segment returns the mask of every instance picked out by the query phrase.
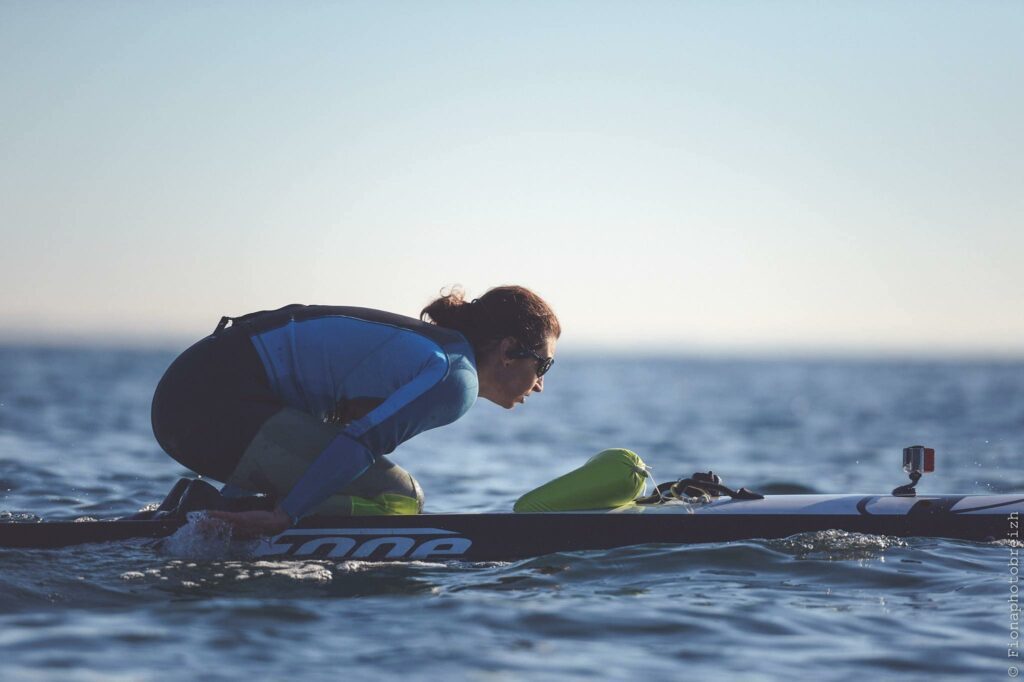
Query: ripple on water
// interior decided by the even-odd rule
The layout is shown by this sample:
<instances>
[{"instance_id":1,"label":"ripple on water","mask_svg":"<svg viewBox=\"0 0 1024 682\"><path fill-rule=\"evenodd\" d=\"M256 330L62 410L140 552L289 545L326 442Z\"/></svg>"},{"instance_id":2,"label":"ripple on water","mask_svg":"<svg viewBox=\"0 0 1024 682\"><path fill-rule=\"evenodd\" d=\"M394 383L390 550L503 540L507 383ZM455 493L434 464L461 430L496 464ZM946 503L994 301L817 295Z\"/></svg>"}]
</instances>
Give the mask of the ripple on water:
<instances>
[{"instance_id":1,"label":"ripple on water","mask_svg":"<svg viewBox=\"0 0 1024 682\"><path fill-rule=\"evenodd\" d=\"M744 679L927 679L949 675L973 679L1002 665L1008 624L1008 545L834 534L682 547L658 545L556 555L506 563L397 564L333 561L280 562L247 558L243 544L187 535L176 549L157 551L141 542L40 551L0 550L0 679L166 679L167 675L221 679L338 678L590 680L711 676ZM562 359L542 402L511 414L487 406L448 427L422 434L395 453L427 487L432 510L505 510L520 493L566 472L605 446L631 446L653 466L659 480L712 467L730 483L773 492L889 490L899 481L897 433L911 433L940 450L939 472L928 479L928 490L971 492L1021 488L1020 452L1024 452L1024 364L674 360ZM149 397L171 354L0 350L0 461L0 503L6 520L124 515L162 498L182 470L154 444L148 423ZM925 406L901 407L934 389Z\"/></svg>"}]
</instances>

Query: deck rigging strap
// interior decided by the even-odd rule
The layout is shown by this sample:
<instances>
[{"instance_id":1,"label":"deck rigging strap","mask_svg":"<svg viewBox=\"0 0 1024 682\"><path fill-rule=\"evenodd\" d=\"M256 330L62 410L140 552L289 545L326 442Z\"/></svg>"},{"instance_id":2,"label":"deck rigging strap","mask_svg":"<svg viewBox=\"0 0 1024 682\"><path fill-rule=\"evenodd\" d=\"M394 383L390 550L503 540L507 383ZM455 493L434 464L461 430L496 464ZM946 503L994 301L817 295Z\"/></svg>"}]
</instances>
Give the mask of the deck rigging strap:
<instances>
[{"instance_id":1,"label":"deck rigging strap","mask_svg":"<svg viewBox=\"0 0 1024 682\"><path fill-rule=\"evenodd\" d=\"M721 478L712 471L695 473L689 477L658 484L651 495L635 499L635 503L641 505L650 505L659 504L674 500L681 501L707 502L714 498L725 496L734 499L747 500L764 499L764 495L742 488L738 490L733 490L724 485Z\"/></svg>"}]
</instances>

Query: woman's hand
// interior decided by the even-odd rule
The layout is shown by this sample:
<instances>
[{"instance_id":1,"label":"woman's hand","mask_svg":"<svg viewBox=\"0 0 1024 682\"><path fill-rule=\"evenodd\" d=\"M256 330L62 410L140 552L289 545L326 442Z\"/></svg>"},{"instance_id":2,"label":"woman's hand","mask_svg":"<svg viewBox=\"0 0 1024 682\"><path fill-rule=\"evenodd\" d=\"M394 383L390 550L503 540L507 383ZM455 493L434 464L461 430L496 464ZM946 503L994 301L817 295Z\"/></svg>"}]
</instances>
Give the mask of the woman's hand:
<instances>
[{"instance_id":1,"label":"woman's hand","mask_svg":"<svg viewBox=\"0 0 1024 682\"><path fill-rule=\"evenodd\" d=\"M265 536L277 535L292 526L291 518L278 506L272 511L255 511L241 512L207 511L209 517L225 522L232 526L232 536L237 539L250 539Z\"/></svg>"}]
</instances>

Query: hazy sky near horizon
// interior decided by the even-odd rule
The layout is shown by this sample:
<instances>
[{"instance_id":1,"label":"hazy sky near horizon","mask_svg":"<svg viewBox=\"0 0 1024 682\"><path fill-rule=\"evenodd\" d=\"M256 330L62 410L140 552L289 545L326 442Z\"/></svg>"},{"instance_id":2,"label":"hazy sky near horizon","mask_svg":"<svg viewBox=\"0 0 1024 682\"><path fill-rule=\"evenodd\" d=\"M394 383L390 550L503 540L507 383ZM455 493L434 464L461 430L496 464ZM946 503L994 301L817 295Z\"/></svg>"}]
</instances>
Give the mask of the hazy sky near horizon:
<instances>
[{"instance_id":1,"label":"hazy sky near horizon","mask_svg":"<svg viewBox=\"0 0 1024 682\"><path fill-rule=\"evenodd\" d=\"M207 333L220 316L300 302L373 306L413 315L442 287L463 284L473 296L496 284L522 283L548 299L562 318L565 344L755 352L786 350L1024 355L1024 140L1024 2L57 2L0 2L0 339L183 339Z\"/></svg>"}]
</instances>

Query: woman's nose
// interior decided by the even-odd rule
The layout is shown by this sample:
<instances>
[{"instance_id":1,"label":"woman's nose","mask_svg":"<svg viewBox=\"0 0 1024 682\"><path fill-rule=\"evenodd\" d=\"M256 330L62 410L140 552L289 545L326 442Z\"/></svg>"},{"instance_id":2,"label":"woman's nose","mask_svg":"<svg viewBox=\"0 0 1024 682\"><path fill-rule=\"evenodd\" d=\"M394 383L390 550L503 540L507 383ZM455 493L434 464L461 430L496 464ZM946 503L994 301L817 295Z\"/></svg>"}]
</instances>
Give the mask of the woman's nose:
<instances>
[{"instance_id":1,"label":"woman's nose","mask_svg":"<svg viewBox=\"0 0 1024 682\"><path fill-rule=\"evenodd\" d=\"M534 385L532 390L535 392L543 392L543 377L538 377L536 382Z\"/></svg>"}]
</instances>

